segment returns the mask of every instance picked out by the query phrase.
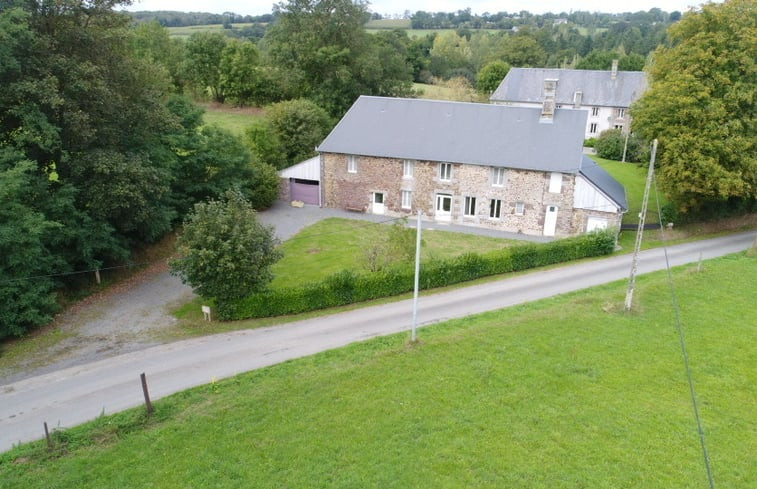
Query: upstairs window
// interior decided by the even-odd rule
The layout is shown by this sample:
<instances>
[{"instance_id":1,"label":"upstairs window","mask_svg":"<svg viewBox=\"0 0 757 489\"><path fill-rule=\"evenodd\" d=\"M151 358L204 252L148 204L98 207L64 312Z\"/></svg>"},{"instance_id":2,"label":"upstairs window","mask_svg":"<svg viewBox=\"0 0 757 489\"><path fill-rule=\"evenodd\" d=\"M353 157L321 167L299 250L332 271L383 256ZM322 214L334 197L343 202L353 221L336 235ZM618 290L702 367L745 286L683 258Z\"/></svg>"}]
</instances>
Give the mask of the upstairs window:
<instances>
[{"instance_id":1,"label":"upstairs window","mask_svg":"<svg viewBox=\"0 0 757 489\"><path fill-rule=\"evenodd\" d=\"M403 178L408 179L412 179L414 174L414 163L416 163L412 160L404 160L403 163Z\"/></svg>"},{"instance_id":2,"label":"upstairs window","mask_svg":"<svg viewBox=\"0 0 757 489\"><path fill-rule=\"evenodd\" d=\"M408 190L402 190L401 193L401 207L404 209L411 209L412 205L412 192Z\"/></svg>"},{"instance_id":3,"label":"upstairs window","mask_svg":"<svg viewBox=\"0 0 757 489\"><path fill-rule=\"evenodd\" d=\"M623 118L625 115L625 108L617 108L616 111L616 117L619 118Z\"/></svg>"},{"instance_id":4,"label":"upstairs window","mask_svg":"<svg viewBox=\"0 0 757 489\"><path fill-rule=\"evenodd\" d=\"M505 178L505 168L492 167L492 186L504 186Z\"/></svg>"},{"instance_id":5,"label":"upstairs window","mask_svg":"<svg viewBox=\"0 0 757 489\"><path fill-rule=\"evenodd\" d=\"M450 163L440 163L439 169L440 169L439 177L441 181L451 181L451 174L452 164Z\"/></svg>"},{"instance_id":6,"label":"upstairs window","mask_svg":"<svg viewBox=\"0 0 757 489\"><path fill-rule=\"evenodd\" d=\"M347 171L350 173L357 173L357 157L354 155L348 155Z\"/></svg>"},{"instance_id":7,"label":"upstairs window","mask_svg":"<svg viewBox=\"0 0 757 489\"><path fill-rule=\"evenodd\" d=\"M599 116L599 107L592 107L591 114L591 116L595 117Z\"/></svg>"},{"instance_id":8,"label":"upstairs window","mask_svg":"<svg viewBox=\"0 0 757 489\"><path fill-rule=\"evenodd\" d=\"M551 193L560 193L562 184L562 173L553 172L550 174L549 191Z\"/></svg>"}]
</instances>

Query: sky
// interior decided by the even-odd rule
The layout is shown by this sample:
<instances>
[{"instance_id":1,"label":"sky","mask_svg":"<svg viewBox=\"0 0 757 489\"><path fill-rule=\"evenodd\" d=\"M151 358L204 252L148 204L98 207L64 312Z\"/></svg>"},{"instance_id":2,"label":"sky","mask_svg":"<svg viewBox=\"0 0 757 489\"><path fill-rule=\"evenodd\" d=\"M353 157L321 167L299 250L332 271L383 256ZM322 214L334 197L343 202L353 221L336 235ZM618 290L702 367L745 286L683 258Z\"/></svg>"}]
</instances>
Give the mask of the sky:
<instances>
[{"instance_id":1,"label":"sky","mask_svg":"<svg viewBox=\"0 0 757 489\"><path fill-rule=\"evenodd\" d=\"M401 14L407 10L413 13L420 10L431 12L453 12L470 8L472 13L481 14L485 12L494 13L502 11L517 12L524 10L537 14L548 12L558 13L580 10L584 11L609 13L645 11L655 7L668 12L676 11L685 12L692 6L699 6L704 0L639 0L617 1L595 0L422 0L372 0L368 10L387 16ZM243 15L259 15L271 13L273 4L277 2L269 0L168 0L133 0L133 4L127 9L133 11L146 11L169 10L189 12L206 12L215 13L232 12Z\"/></svg>"}]
</instances>

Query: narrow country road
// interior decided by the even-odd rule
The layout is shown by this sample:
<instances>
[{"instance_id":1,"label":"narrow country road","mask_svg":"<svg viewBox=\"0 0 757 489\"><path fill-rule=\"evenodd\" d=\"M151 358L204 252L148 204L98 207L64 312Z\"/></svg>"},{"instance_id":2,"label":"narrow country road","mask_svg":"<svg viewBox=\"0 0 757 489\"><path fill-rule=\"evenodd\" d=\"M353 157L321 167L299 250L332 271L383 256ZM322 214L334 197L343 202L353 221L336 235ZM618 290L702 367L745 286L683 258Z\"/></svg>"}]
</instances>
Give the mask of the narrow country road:
<instances>
[{"instance_id":1,"label":"narrow country road","mask_svg":"<svg viewBox=\"0 0 757 489\"><path fill-rule=\"evenodd\" d=\"M143 403L139 374L146 372L152 398L157 399L191 387L208 383L214 378L221 378L375 337L409 330L411 323L412 300L396 302L272 327L221 334L162 345L27 379L0 387L0 451L5 451L16 443L43 438L43 422L54 428L66 428L92 419L103 413L109 414ZM631 255L622 255L576 264L422 297L419 302L419 324L425 325L509 306L627 278L630 270ZM749 249L755 239L755 231L674 246L667 251L671 267ZM663 269L666 263L663 249L653 249L641 253L638 269L641 274Z\"/></svg>"}]
</instances>

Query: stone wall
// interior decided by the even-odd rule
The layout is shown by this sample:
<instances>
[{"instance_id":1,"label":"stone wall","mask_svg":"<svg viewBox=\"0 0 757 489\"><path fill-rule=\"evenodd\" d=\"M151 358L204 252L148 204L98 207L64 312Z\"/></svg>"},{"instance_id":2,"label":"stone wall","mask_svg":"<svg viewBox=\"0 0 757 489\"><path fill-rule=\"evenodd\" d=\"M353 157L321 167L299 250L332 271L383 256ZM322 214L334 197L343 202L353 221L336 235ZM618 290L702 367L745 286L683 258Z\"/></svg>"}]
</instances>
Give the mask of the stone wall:
<instances>
[{"instance_id":1,"label":"stone wall","mask_svg":"<svg viewBox=\"0 0 757 489\"><path fill-rule=\"evenodd\" d=\"M532 235L543 235L546 207L552 205L558 207L555 237L562 237L582 233L580 222L576 222L576 216L581 217L585 229L586 215L572 210L575 175L563 173L560 193L549 193L550 172L506 169L503 185L495 187L491 167L468 164L452 164L451 181L441 181L439 162L415 161L413 178L403 178L403 160L389 158L357 157L357 172L348 172L348 156L343 154L324 153L322 157L321 182L324 207L339 208L371 213L374 192L384 193L384 213L389 216L412 216L420 209L426 217L438 219L436 208L437 194L452 195L451 215L447 221L457 224L469 225ZM412 207L406 210L401 207L401 190L412 191ZM465 196L476 198L475 214L469 216L465 215ZM490 216L491 200L501 200L500 218ZM523 202L524 210L522 215L515 214L517 202Z\"/></svg>"}]
</instances>

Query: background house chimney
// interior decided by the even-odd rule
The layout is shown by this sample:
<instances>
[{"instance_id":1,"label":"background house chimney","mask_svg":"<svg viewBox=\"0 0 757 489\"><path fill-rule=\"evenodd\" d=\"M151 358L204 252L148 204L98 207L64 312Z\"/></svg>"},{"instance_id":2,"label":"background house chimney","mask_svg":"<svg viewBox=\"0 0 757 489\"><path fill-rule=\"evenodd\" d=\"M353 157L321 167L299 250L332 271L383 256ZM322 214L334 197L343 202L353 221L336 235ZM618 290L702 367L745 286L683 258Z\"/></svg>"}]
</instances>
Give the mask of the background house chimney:
<instances>
[{"instance_id":1,"label":"background house chimney","mask_svg":"<svg viewBox=\"0 0 757 489\"><path fill-rule=\"evenodd\" d=\"M612 62L611 80L615 80L617 78L618 66L618 60L616 59L615 58Z\"/></svg>"},{"instance_id":2,"label":"background house chimney","mask_svg":"<svg viewBox=\"0 0 757 489\"><path fill-rule=\"evenodd\" d=\"M554 116L555 104L556 90L558 79L544 79L544 86L543 90L544 96L542 111L540 121L545 122L551 122Z\"/></svg>"},{"instance_id":3,"label":"background house chimney","mask_svg":"<svg viewBox=\"0 0 757 489\"><path fill-rule=\"evenodd\" d=\"M574 94L574 108L578 109L579 108L581 107L582 101L582 91L576 91Z\"/></svg>"}]
</instances>

